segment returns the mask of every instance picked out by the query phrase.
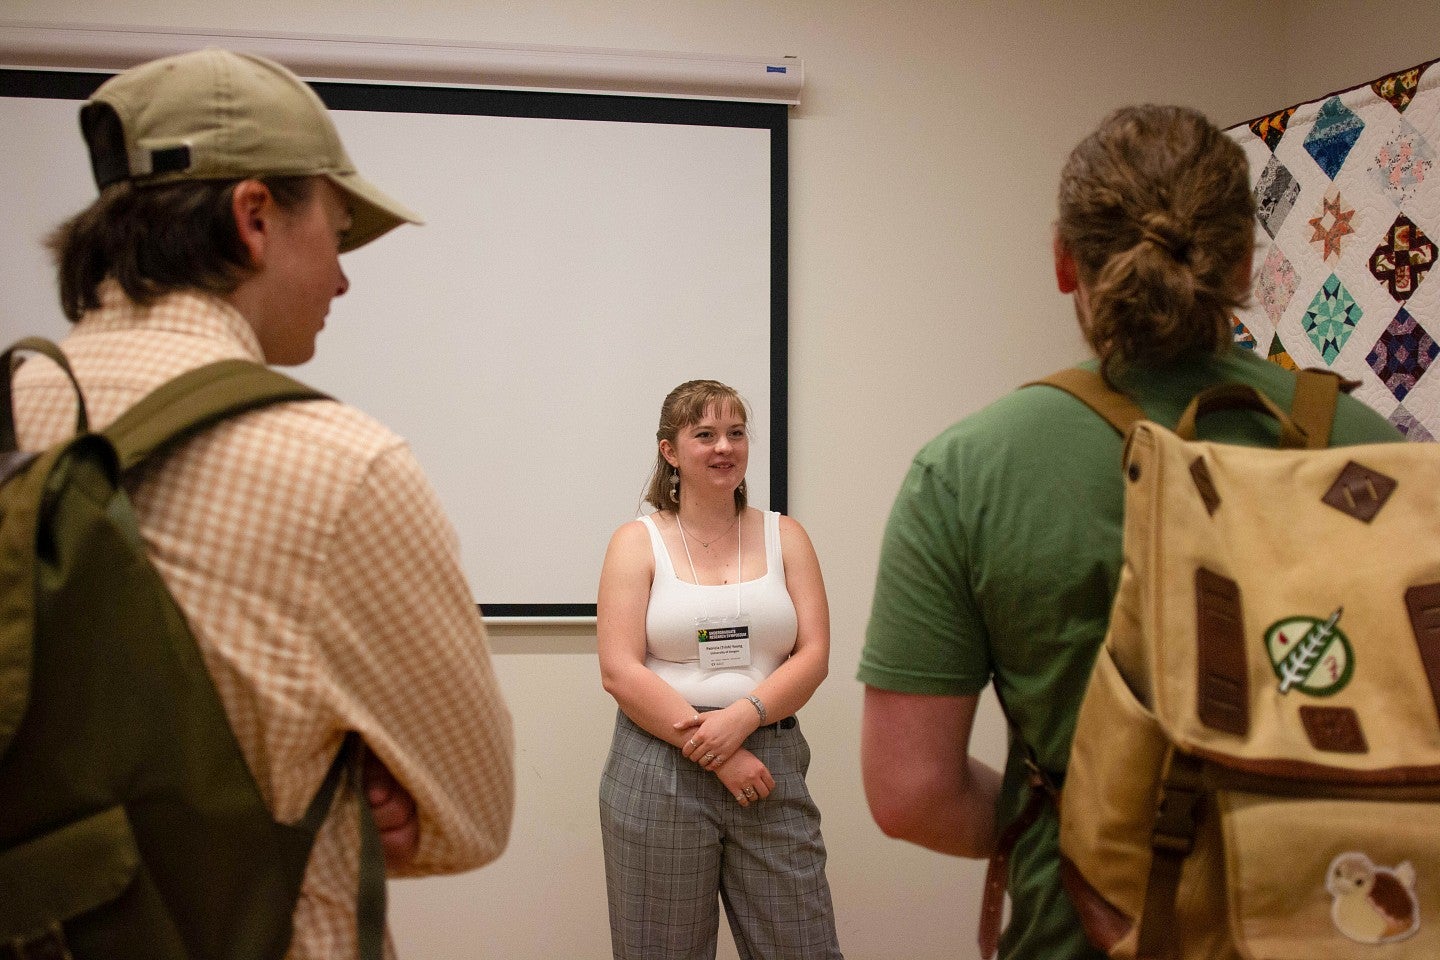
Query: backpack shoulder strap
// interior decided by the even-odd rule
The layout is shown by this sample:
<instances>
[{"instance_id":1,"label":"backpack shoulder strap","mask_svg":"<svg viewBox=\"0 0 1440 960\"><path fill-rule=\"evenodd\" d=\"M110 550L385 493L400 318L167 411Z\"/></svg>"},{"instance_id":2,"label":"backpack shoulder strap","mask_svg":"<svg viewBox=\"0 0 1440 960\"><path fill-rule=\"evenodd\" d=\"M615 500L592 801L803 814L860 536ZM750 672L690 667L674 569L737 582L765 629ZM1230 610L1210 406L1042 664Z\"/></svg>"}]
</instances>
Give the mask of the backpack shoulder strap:
<instances>
[{"instance_id":1,"label":"backpack shoulder strap","mask_svg":"<svg viewBox=\"0 0 1440 960\"><path fill-rule=\"evenodd\" d=\"M67 377L75 393L77 403L75 433L79 434L88 431L88 421L83 393L66 356L55 342L39 337L25 337L15 342L0 355L0 453L8 453L18 450L18 440L13 406L12 377L15 366L19 363L18 354L29 352L42 354L54 362Z\"/></svg>"},{"instance_id":2,"label":"backpack shoulder strap","mask_svg":"<svg viewBox=\"0 0 1440 960\"><path fill-rule=\"evenodd\" d=\"M385 856L372 810L366 798L364 767L367 748L359 733L353 731L347 734L325 778L302 818L295 826L313 837L330 813L338 787L343 782L347 783L356 806L360 832L359 877L356 907L358 942L357 960L382 960L387 898Z\"/></svg>"},{"instance_id":3,"label":"backpack shoulder strap","mask_svg":"<svg viewBox=\"0 0 1440 960\"><path fill-rule=\"evenodd\" d=\"M1320 449L1328 447L1340 392L1348 393L1357 384L1344 378L1332 371L1309 368L1299 371L1290 411L1291 419L1306 432L1306 449Z\"/></svg>"},{"instance_id":4,"label":"backpack shoulder strap","mask_svg":"<svg viewBox=\"0 0 1440 960\"><path fill-rule=\"evenodd\" d=\"M1353 389L1357 384L1331 371L1307 368L1299 371L1291 407L1291 417L1305 432L1308 449L1320 449L1328 446L1339 394ZM1044 384L1067 392L1083 402L1109 423L1123 436L1134 423L1146 418L1143 412L1128 395L1115 390L1105 383L1098 373L1080 368L1067 368L1026 385Z\"/></svg>"},{"instance_id":5,"label":"backpack shoulder strap","mask_svg":"<svg viewBox=\"0 0 1440 960\"><path fill-rule=\"evenodd\" d=\"M1065 391L1080 400L1105 420L1123 437L1133 424L1146 418L1140 407L1127 395L1111 388L1098 373L1077 367L1073 367L1058 371L1024 386L1047 385Z\"/></svg>"},{"instance_id":6,"label":"backpack shoulder strap","mask_svg":"<svg viewBox=\"0 0 1440 960\"><path fill-rule=\"evenodd\" d=\"M1027 778L1028 798L1020 813L999 832L995 849L987 864L977 935L982 960L991 960L997 952L1003 924L1004 899L1008 884L1010 857L1022 836L1038 821L1048 805L1058 808L1059 793L1064 776L1057 776L1042 767L1034 750L1020 735L1018 728L1006 713L1011 734L1023 747Z\"/></svg>"},{"instance_id":7,"label":"backpack shoulder strap","mask_svg":"<svg viewBox=\"0 0 1440 960\"><path fill-rule=\"evenodd\" d=\"M275 403L291 400L329 399L326 394L251 360L223 360L187 372L158 387L125 412L103 431L115 448L122 471L131 468L155 452L229 416ZM360 960L380 960L383 950L386 897L384 853L363 786L364 745L358 734L349 734L297 827L313 837L329 814L340 783L347 781L357 806L361 837L360 876L356 908Z\"/></svg>"},{"instance_id":8,"label":"backpack shoulder strap","mask_svg":"<svg viewBox=\"0 0 1440 960\"><path fill-rule=\"evenodd\" d=\"M159 449L190 435L226 417L273 403L289 400L326 399L326 395L279 372L249 360L231 359L216 362L185 373L162 385L143 398L102 431L115 446L122 471L131 468Z\"/></svg>"}]
</instances>

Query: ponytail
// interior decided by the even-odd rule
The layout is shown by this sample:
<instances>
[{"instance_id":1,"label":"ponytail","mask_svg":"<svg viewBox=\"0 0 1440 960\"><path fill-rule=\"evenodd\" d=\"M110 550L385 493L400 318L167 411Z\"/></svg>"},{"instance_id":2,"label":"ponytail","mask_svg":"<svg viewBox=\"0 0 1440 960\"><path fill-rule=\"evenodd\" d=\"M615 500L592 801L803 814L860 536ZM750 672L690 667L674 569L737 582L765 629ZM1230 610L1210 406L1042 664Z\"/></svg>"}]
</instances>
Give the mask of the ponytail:
<instances>
[{"instance_id":1,"label":"ponytail","mask_svg":"<svg viewBox=\"0 0 1440 960\"><path fill-rule=\"evenodd\" d=\"M1143 105L1117 111L1073 151L1061 176L1058 232L1074 260L1089 301L1085 337L1100 359L1102 374L1110 380L1126 366L1160 367L1188 357L1222 352L1232 340L1232 314L1248 300L1249 278L1246 271L1253 243L1254 200L1249 189L1248 164L1238 145L1192 109Z\"/></svg>"}]
</instances>

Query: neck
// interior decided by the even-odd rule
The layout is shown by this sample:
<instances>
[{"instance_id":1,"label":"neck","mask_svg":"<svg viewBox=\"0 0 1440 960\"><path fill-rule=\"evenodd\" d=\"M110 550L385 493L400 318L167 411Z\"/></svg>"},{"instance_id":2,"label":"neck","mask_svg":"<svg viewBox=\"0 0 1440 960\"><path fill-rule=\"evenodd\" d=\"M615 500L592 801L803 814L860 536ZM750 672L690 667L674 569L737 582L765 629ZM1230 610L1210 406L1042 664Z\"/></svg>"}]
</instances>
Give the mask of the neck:
<instances>
[{"instance_id":1,"label":"neck","mask_svg":"<svg viewBox=\"0 0 1440 960\"><path fill-rule=\"evenodd\" d=\"M676 510L677 514L686 524L719 526L723 524L727 524L737 516L738 511L732 494L726 494L723 499L713 498L703 500L689 496L682 490L681 502Z\"/></svg>"},{"instance_id":2,"label":"neck","mask_svg":"<svg viewBox=\"0 0 1440 960\"><path fill-rule=\"evenodd\" d=\"M682 502L676 516L682 538L691 538L701 547L707 550L716 543L727 542L732 531L738 529L740 518L732 497L727 505L719 505L703 510L685 501L682 494Z\"/></svg>"}]
</instances>

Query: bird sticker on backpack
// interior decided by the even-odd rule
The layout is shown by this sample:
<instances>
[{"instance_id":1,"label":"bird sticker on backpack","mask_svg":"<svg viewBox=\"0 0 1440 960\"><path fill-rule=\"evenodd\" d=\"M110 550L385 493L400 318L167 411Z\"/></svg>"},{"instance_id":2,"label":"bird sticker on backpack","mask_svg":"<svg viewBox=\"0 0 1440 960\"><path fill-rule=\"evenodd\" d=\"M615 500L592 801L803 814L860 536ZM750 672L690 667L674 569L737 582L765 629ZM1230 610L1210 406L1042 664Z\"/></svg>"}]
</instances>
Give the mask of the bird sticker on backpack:
<instances>
[{"instance_id":1,"label":"bird sticker on backpack","mask_svg":"<svg viewBox=\"0 0 1440 960\"><path fill-rule=\"evenodd\" d=\"M1405 940L1417 932L1420 926L1420 909L1415 890L1416 872L1412 864L1406 861L1393 868L1377 866L1364 852L1346 852L1337 856L1327 869L1326 886L1333 898L1331 913L1336 928L1351 941L1373 945Z\"/></svg>"}]
</instances>

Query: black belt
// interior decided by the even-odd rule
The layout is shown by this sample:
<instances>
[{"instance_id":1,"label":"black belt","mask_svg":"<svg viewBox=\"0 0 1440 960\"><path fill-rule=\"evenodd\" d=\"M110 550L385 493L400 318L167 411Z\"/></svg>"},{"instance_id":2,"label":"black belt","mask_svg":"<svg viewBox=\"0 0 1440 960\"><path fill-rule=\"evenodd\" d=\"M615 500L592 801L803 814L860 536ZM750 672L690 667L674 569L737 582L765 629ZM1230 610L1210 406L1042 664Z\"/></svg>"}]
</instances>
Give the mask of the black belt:
<instances>
[{"instance_id":1,"label":"black belt","mask_svg":"<svg viewBox=\"0 0 1440 960\"><path fill-rule=\"evenodd\" d=\"M792 715L775 722L757 727L757 732L764 730L788 730L796 727L798 722L796 716ZM705 706L693 706L697 712L709 712L723 708Z\"/></svg>"}]
</instances>

